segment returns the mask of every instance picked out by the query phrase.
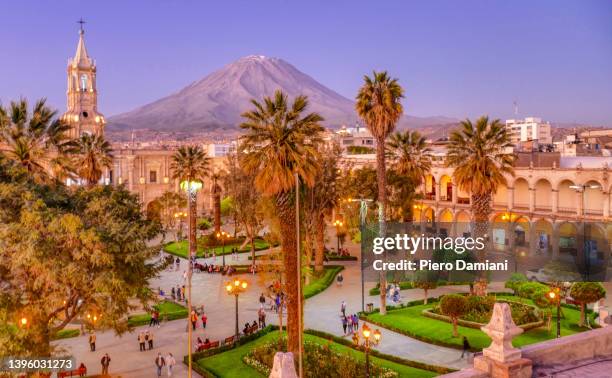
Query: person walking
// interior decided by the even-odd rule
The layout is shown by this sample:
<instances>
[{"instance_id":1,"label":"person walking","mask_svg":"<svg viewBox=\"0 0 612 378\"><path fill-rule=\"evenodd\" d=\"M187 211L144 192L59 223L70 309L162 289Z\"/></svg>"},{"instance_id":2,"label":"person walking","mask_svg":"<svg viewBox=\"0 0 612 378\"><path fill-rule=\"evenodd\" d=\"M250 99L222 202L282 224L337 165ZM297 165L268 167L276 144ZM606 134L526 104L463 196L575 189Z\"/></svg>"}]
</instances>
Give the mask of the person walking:
<instances>
[{"instance_id":1,"label":"person walking","mask_svg":"<svg viewBox=\"0 0 612 378\"><path fill-rule=\"evenodd\" d=\"M95 351L96 347L96 336L95 332L92 332L89 336L89 341L90 349L93 353Z\"/></svg>"},{"instance_id":2,"label":"person walking","mask_svg":"<svg viewBox=\"0 0 612 378\"><path fill-rule=\"evenodd\" d=\"M207 317L206 313L203 312L201 317L202 323L202 328L205 329L206 329L207 321Z\"/></svg>"},{"instance_id":3,"label":"person walking","mask_svg":"<svg viewBox=\"0 0 612 378\"><path fill-rule=\"evenodd\" d=\"M154 343L154 336L153 332L146 331L148 332L148 342L149 350L153 349Z\"/></svg>"},{"instance_id":4,"label":"person walking","mask_svg":"<svg viewBox=\"0 0 612 378\"><path fill-rule=\"evenodd\" d=\"M155 311L152 311L151 314L150 322L149 323L149 327L154 326L156 323L156 315Z\"/></svg>"},{"instance_id":5,"label":"person walking","mask_svg":"<svg viewBox=\"0 0 612 378\"><path fill-rule=\"evenodd\" d=\"M193 330L197 329L196 328L197 322L197 314L192 310L190 318L192 325Z\"/></svg>"},{"instance_id":6,"label":"person walking","mask_svg":"<svg viewBox=\"0 0 612 378\"><path fill-rule=\"evenodd\" d=\"M337 282L337 286L340 287L342 286L343 281L343 277L342 273L339 273L337 276L336 280Z\"/></svg>"},{"instance_id":7,"label":"person walking","mask_svg":"<svg viewBox=\"0 0 612 378\"><path fill-rule=\"evenodd\" d=\"M347 323L347 330L348 334L352 334L353 332L353 322L352 315L348 315L350 316L346 317Z\"/></svg>"},{"instance_id":8,"label":"person walking","mask_svg":"<svg viewBox=\"0 0 612 378\"><path fill-rule=\"evenodd\" d=\"M343 317L346 317L346 302L343 300L341 303L341 313Z\"/></svg>"},{"instance_id":9,"label":"person walking","mask_svg":"<svg viewBox=\"0 0 612 378\"><path fill-rule=\"evenodd\" d=\"M145 345L145 336L144 332L141 331L138 336L138 340L140 349L140 351L144 351L146 350Z\"/></svg>"},{"instance_id":10,"label":"person walking","mask_svg":"<svg viewBox=\"0 0 612 378\"><path fill-rule=\"evenodd\" d=\"M347 320L346 316L342 316L342 320L343 334L346 335L347 333Z\"/></svg>"},{"instance_id":11,"label":"person walking","mask_svg":"<svg viewBox=\"0 0 612 378\"><path fill-rule=\"evenodd\" d=\"M463 348L461 358L463 358L465 354L467 354L469 358L469 353L470 345L466 336L464 336L463 339Z\"/></svg>"},{"instance_id":12,"label":"person walking","mask_svg":"<svg viewBox=\"0 0 612 378\"><path fill-rule=\"evenodd\" d=\"M166 362L164 358L161 353L158 353L158 354L155 360L155 364L157 369L157 377L160 378L161 378L162 373L162 369L166 364Z\"/></svg>"},{"instance_id":13,"label":"person walking","mask_svg":"<svg viewBox=\"0 0 612 378\"><path fill-rule=\"evenodd\" d=\"M173 368L176 364L176 361L172 353L168 353L167 358L166 356L167 375L168 377L172 377L173 369Z\"/></svg>"},{"instance_id":14,"label":"person walking","mask_svg":"<svg viewBox=\"0 0 612 378\"><path fill-rule=\"evenodd\" d=\"M110 374L109 373L109 367L111 359L107 352L102 358L101 360L102 370L102 376Z\"/></svg>"},{"instance_id":15,"label":"person walking","mask_svg":"<svg viewBox=\"0 0 612 378\"><path fill-rule=\"evenodd\" d=\"M258 311L258 315L259 327L262 328L266 327L266 319L265 321L266 315L265 310L262 306Z\"/></svg>"},{"instance_id":16,"label":"person walking","mask_svg":"<svg viewBox=\"0 0 612 378\"><path fill-rule=\"evenodd\" d=\"M263 308L265 305L266 300L264 294L265 293L261 293L260 297L259 298L260 307Z\"/></svg>"}]
</instances>

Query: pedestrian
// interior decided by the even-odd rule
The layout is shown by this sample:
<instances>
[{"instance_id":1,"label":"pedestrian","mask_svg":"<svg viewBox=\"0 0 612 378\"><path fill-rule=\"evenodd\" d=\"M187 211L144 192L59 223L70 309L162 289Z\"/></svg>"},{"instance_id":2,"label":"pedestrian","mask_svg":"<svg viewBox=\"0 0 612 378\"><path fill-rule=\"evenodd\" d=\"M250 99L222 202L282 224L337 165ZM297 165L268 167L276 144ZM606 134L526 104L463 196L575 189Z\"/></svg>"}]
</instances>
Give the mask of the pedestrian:
<instances>
[{"instance_id":1,"label":"pedestrian","mask_svg":"<svg viewBox=\"0 0 612 378\"><path fill-rule=\"evenodd\" d=\"M463 358L465 354L467 354L469 358L469 353L470 345L466 336L464 336L463 339L463 348L461 358Z\"/></svg>"},{"instance_id":2,"label":"pedestrian","mask_svg":"<svg viewBox=\"0 0 612 378\"><path fill-rule=\"evenodd\" d=\"M138 336L138 340L140 349L140 351L145 351L145 337L144 332L141 331Z\"/></svg>"},{"instance_id":3,"label":"pedestrian","mask_svg":"<svg viewBox=\"0 0 612 378\"><path fill-rule=\"evenodd\" d=\"M162 374L162 369L166 364L165 360L161 353L158 353L158 354L155 360L155 364L157 368L157 374L158 378L160 378Z\"/></svg>"},{"instance_id":4,"label":"pedestrian","mask_svg":"<svg viewBox=\"0 0 612 378\"><path fill-rule=\"evenodd\" d=\"M342 273L339 273L336 280L337 280L337 285L338 287L342 286L343 281L343 277Z\"/></svg>"},{"instance_id":5,"label":"pedestrian","mask_svg":"<svg viewBox=\"0 0 612 378\"><path fill-rule=\"evenodd\" d=\"M202 328L205 329L206 327L207 322L207 318L206 313L202 313L201 319L202 321Z\"/></svg>"},{"instance_id":6,"label":"pedestrian","mask_svg":"<svg viewBox=\"0 0 612 378\"><path fill-rule=\"evenodd\" d=\"M102 370L102 375L108 375L109 373L109 366L111 359L107 352L102 358L101 360Z\"/></svg>"},{"instance_id":7,"label":"pedestrian","mask_svg":"<svg viewBox=\"0 0 612 378\"><path fill-rule=\"evenodd\" d=\"M266 327L266 324L265 320L266 316L265 309L262 307L259 308L258 313L259 327L262 328Z\"/></svg>"},{"instance_id":8,"label":"pedestrian","mask_svg":"<svg viewBox=\"0 0 612 378\"><path fill-rule=\"evenodd\" d=\"M149 327L154 326L156 323L155 314L156 316L155 311L152 311L151 314L150 322L149 323Z\"/></svg>"},{"instance_id":9,"label":"pedestrian","mask_svg":"<svg viewBox=\"0 0 612 378\"><path fill-rule=\"evenodd\" d=\"M357 314L354 314L353 317L353 322L354 326L353 327L355 331L358 331L359 327L359 318Z\"/></svg>"},{"instance_id":10,"label":"pedestrian","mask_svg":"<svg viewBox=\"0 0 612 378\"><path fill-rule=\"evenodd\" d=\"M172 287L171 292L171 297L174 301L176 298L176 292L174 287Z\"/></svg>"},{"instance_id":11,"label":"pedestrian","mask_svg":"<svg viewBox=\"0 0 612 378\"><path fill-rule=\"evenodd\" d=\"M346 317L346 302L343 300L341 303L341 313L343 317Z\"/></svg>"},{"instance_id":12,"label":"pedestrian","mask_svg":"<svg viewBox=\"0 0 612 378\"><path fill-rule=\"evenodd\" d=\"M266 300L264 294L265 293L261 293L260 297L259 298L260 307L262 307L263 308L265 304Z\"/></svg>"},{"instance_id":13,"label":"pedestrian","mask_svg":"<svg viewBox=\"0 0 612 378\"><path fill-rule=\"evenodd\" d=\"M346 316L342 316L342 320L343 334L346 335L347 331L347 320Z\"/></svg>"},{"instance_id":14,"label":"pedestrian","mask_svg":"<svg viewBox=\"0 0 612 378\"><path fill-rule=\"evenodd\" d=\"M190 318L191 320L193 330L197 329L196 328L197 322L197 314L192 310Z\"/></svg>"},{"instance_id":15,"label":"pedestrian","mask_svg":"<svg viewBox=\"0 0 612 378\"><path fill-rule=\"evenodd\" d=\"M154 341L154 336L153 332L146 331L148 332L148 342L149 350L153 349Z\"/></svg>"},{"instance_id":16,"label":"pedestrian","mask_svg":"<svg viewBox=\"0 0 612 378\"><path fill-rule=\"evenodd\" d=\"M348 334L352 334L353 332L353 322L352 315L348 315L350 316L346 317L347 325L347 330Z\"/></svg>"},{"instance_id":17,"label":"pedestrian","mask_svg":"<svg viewBox=\"0 0 612 378\"><path fill-rule=\"evenodd\" d=\"M93 332L89 335L89 339L90 349L93 353L94 352L96 348L96 336L95 332Z\"/></svg>"},{"instance_id":18,"label":"pedestrian","mask_svg":"<svg viewBox=\"0 0 612 378\"><path fill-rule=\"evenodd\" d=\"M173 368L176 364L176 361L172 353L168 353L167 357L166 358L167 373L168 377L172 377Z\"/></svg>"},{"instance_id":19,"label":"pedestrian","mask_svg":"<svg viewBox=\"0 0 612 378\"><path fill-rule=\"evenodd\" d=\"M277 294L275 301L276 312L278 313L280 310L281 302L281 298L280 294Z\"/></svg>"}]
</instances>

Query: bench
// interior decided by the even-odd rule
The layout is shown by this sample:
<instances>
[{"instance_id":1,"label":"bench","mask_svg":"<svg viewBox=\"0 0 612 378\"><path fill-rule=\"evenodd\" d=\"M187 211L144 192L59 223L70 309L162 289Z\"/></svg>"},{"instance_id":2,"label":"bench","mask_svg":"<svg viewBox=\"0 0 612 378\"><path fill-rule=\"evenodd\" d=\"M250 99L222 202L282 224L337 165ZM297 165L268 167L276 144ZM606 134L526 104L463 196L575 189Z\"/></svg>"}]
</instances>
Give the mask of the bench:
<instances>
[{"instance_id":1,"label":"bench","mask_svg":"<svg viewBox=\"0 0 612 378\"><path fill-rule=\"evenodd\" d=\"M235 336L231 336L226 338L225 337L224 344L224 345L233 344L235 340Z\"/></svg>"},{"instance_id":2,"label":"bench","mask_svg":"<svg viewBox=\"0 0 612 378\"><path fill-rule=\"evenodd\" d=\"M77 376L81 377L86 375L87 373L87 369L86 367L82 367L74 370L66 371L62 371L57 373L58 378L62 378L69 377Z\"/></svg>"},{"instance_id":3,"label":"bench","mask_svg":"<svg viewBox=\"0 0 612 378\"><path fill-rule=\"evenodd\" d=\"M205 351L209 349L215 348L219 346L219 341L214 341L216 342L210 342L199 346L197 350L197 352L200 352Z\"/></svg>"}]
</instances>

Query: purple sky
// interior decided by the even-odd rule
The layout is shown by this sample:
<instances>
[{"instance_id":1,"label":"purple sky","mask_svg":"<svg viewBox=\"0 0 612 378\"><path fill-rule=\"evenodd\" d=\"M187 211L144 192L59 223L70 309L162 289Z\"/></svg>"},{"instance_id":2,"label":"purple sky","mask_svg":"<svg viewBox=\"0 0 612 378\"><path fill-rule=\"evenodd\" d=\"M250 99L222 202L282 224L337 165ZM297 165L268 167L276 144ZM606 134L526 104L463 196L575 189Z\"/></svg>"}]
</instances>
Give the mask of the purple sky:
<instances>
[{"instance_id":1,"label":"purple sky","mask_svg":"<svg viewBox=\"0 0 612 378\"><path fill-rule=\"evenodd\" d=\"M82 16L86 21L86 39L89 52L97 61L100 110L108 116L128 110L166 95L245 55L256 54L280 57L346 97L353 98L364 74L374 69L386 69L401 82L406 91L405 107L408 114L421 116L440 115L462 118L486 114L499 118L513 117L513 100L519 102L519 116L533 115L560 122L582 122L612 126L612 0L471 1L341 1L243 0L221 1L23 1L4 2L0 9L0 100L4 103L23 95L31 100L44 96L62 112L65 108L65 75L67 58L74 54L78 37L76 21Z\"/></svg>"}]
</instances>

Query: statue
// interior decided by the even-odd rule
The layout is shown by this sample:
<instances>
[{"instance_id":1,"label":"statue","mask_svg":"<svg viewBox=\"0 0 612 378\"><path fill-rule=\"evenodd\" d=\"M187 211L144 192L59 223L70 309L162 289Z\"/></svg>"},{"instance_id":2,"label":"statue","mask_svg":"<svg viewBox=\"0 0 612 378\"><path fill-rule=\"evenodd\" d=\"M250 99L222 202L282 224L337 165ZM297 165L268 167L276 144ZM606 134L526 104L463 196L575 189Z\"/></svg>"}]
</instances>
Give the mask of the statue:
<instances>
[{"instance_id":1,"label":"statue","mask_svg":"<svg viewBox=\"0 0 612 378\"><path fill-rule=\"evenodd\" d=\"M293 356L292 352L285 353L277 352L274 357L274 361L272 369L269 378L297 378Z\"/></svg>"}]
</instances>

